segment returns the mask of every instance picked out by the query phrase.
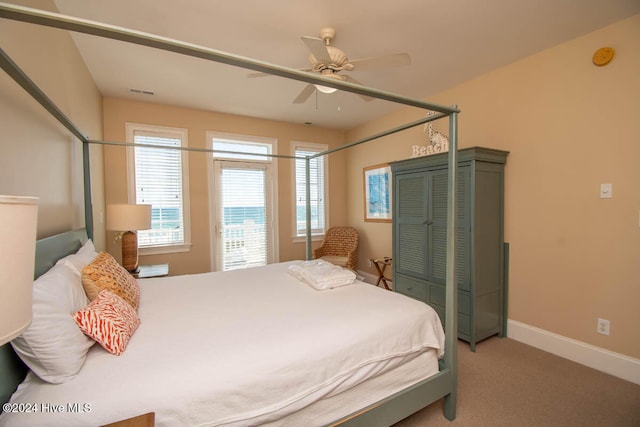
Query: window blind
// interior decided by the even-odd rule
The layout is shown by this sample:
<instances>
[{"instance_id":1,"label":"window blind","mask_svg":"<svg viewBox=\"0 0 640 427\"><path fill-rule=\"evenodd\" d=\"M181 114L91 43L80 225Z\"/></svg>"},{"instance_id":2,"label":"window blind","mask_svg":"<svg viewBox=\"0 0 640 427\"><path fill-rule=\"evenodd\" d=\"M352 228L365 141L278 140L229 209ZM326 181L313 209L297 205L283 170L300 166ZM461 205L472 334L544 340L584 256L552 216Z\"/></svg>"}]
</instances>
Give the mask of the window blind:
<instances>
[{"instance_id":1,"label":"window blind","mask_svg":"<svg viewBox=\"0 0 640 427\"><path fill-rule=\"evenodd\" d=\"M311 211L311 229L312 234L323 234L325 229L325 196L324 157L317 157L309 161L310 171L310 189ZM295 159L296 200L296 222L297 236L302 236L306 235L306 184L305 160L301 159ZM320 150L315 150L307 148L296 148L295 153L296 157L304 157L316 154Z\"/></svg>"},{"instance_id":2,"label":"window blind","mask_svg":"<svg viewBox=\"0 0 640 427\"><path fill-rule=\"evenodd\" d=\"M239 159L263 161L269 161L271 160L268 156L254 155L251 154L271 154L271 145L264 143L253 143L242 141L235 141L218 138L213 138L213 149L225 151L227 152L213 152L213 158ZM239 153L247 153L245 154L237 154Z\"/></svg>"},{"instance_id":3,"label":"window blind","mask_svg":"<svg viewBox=\"0 0 640 427\"><path fill-rule=\"evenodd\" d=\"M138 231L138 241L139 247L149 247L184 244L185 239L184 226L182 164L182 152L178 150L144 147L144 145L149 145L173 147L180 147L182 142L180 138L154 135L146 132L134 131L135 181L136 203L152 204L152 229Z\"/></svg>"}]
</instances>

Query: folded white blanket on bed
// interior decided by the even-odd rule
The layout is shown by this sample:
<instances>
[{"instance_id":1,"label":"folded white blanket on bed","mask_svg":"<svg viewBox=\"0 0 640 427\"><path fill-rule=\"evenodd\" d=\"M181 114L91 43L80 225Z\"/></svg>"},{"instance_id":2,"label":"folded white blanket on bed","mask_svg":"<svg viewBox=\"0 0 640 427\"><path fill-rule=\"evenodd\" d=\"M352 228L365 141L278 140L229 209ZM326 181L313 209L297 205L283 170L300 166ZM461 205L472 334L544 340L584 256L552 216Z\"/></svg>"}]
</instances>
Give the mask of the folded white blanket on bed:
<instances>
[{"instance_id":1,"label":"folded white blanket on bed","mask_svg":"<svg viewBox=\"0 0 640 427\"><path fill-rule=\"evenodd\" d=\"M288 267L289 274L306 283L317 290L325 290L354 283L357 275L352 271L319 259L310 261L300 261L293 264Z\"/></svg>"}]
</instances>

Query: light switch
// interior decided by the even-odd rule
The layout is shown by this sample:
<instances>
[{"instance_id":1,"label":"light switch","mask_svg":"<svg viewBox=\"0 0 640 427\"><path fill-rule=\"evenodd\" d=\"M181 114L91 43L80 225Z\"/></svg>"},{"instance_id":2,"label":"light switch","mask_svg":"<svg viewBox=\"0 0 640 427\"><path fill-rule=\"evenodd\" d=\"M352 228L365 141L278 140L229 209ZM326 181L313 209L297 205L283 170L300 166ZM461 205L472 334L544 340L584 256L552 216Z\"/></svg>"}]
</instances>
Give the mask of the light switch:
<instances>
[{"instance_id":1,"label":"light switch","mask_svg":"<svg viewBox=\"0 0 640 427\"><path fill-rule=\"evenodd\" d=\"M612 198L612 184L608 183L602 183L600 187L600 198L604 199L605 198Z\"/></svg>"}]
</instances>

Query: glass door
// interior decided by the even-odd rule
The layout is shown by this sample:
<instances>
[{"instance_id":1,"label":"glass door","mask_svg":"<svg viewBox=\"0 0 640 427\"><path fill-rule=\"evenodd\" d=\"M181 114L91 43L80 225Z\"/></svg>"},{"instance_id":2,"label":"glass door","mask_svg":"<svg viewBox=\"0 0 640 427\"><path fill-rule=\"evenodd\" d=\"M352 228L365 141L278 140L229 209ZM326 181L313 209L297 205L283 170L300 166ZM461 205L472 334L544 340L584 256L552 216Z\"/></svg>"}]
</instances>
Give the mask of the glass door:
<instances>
[{"instance_id":1,"label":"glass door","mask_svg":"<svg viewBox=\"0 0 640 427\"><path fill-rule=\"evenodd\" d=\"M216 207L216 227L217 269L222 271L265 265L272 262L273 251L272 218L271 163L221 160L214 160Z\"/></svg>"}]
</instances>

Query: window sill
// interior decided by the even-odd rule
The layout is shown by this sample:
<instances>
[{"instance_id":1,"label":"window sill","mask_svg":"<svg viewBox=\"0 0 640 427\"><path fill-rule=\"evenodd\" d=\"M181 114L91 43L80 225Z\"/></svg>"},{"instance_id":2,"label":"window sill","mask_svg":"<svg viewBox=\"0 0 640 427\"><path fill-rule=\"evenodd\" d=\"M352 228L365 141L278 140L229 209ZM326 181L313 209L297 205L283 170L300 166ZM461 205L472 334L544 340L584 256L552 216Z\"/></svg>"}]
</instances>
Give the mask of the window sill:
<instances>
[{"instance_id":1,"label":"window sill","mask_svg":"<svg viewBox=\"0 0 640 427\"><path fill-rule=\"evenodd\" d=\"M161 254L176 253L189 252L191 248L191 244L184 244L182 245L172 245L152 247L146 247L138 249L138 255L152 255Z\"/></svg>"}]
</instances>

